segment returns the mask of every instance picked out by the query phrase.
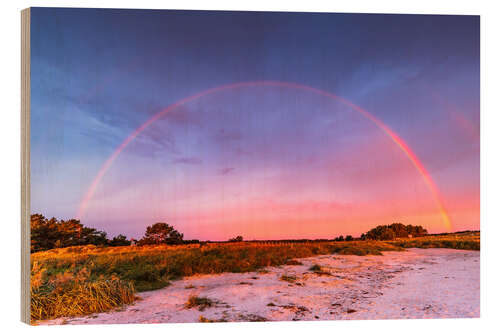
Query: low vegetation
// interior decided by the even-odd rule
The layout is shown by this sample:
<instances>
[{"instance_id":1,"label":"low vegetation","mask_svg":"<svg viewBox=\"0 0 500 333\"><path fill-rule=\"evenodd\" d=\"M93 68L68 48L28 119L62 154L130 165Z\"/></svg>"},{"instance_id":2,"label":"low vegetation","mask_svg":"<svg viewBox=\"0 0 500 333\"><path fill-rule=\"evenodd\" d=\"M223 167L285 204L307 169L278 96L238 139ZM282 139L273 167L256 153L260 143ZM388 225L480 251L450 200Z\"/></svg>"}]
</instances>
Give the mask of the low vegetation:
<instances>
[{"instance_id":1,"label":"low vegetation","mask_svg":"<svg viewBox=\"0 0 500 333\"><path fill-rule=\"evenodd\" d=\"M201 273L212 274L227 272L247 272L258 271L264 267L284 265L294 258L310 257L314 255L349 252L352 247L366 248L361 252L377 254L381 251L401 250L401 247L381 242L371 241L362 242L356 241L348 243L328 242L281 243L269 242L211 243L207 244L131 246L111 247L90 245L59 248L31 254L32 276L32 319L36 320L67 316L72 316L95 312L102 312L115 306L132 303L134 290L141 291L158 289L169 285L172 280ZM100 286L99 305L93 308L85 304L96 293L92 286ZM109 298L102 295L105 290L109 293ZM60 305L74 303L74 307ZM65 304L60 302L63 295ZM112 292L111 287L117 290Z\"/></svg>"},{"instance_id":2,"label":"low vegetation","mask_svg":"<svg viewBox=\"0 0 500 333\"><path fill-rule=\"evenodd\" d=\"M38 267L34 267L31 282L31 316L32 320L36 320L61 317L64 316L75 316L107 311L124 304L131 304L135 299L135 289L132 282L128 282L122 281L114 277L93 281L88 280L88 271L85 269L80 270L76 275L66 271L62 274L58 274L47 280L43 279L45 268Z\"/></svg>"},{"instance_id":3,"label":"low vegetation","mask_svg":"<svg viewBox=\"0 0 500 333\"><path fill-rule=\"evenodd\" d=\"M317 264L313 264L309 269L309 270L317 275L325 275L329 276L332 275L329 271L325 270L324 269L324 268Z\"/></svg>"},{"instance_id":4,"label":"low vegetation","mask_svg":"<svg viewBox=\"0 0 500 333\"><path fill-rule=\"evenodd\" d=\"M310 271L317 272L322 271L322 267L320 265L316 264L312 265L309 269Z\"/></svg>"},{"instance_id":5,"label":"low vegetation","mask_svg":"<svg viewBox=\"0 0 500 333\"><path fill-rule=\"evenodd\" d=\"M219 319L209 319L203 316L200 316L198 321L202 323L210 323L223 322L227 322L227 320L223 318Z\"/></svg>"},{"instance_id":6,"label":"low vegetation","mask_svg":"<svg viewBox=\"0 0 500 333\"><path fill-rule=\"evenodd\" d=\"M281 281L284 281L290 283L294 283L297 279L297 277L292 275L282 275L280 278Z\"/></svg>"},{"instance_id":7,"label":"low vegetation","mask_svg":"<svg viewBox=\"0 0 500 333\"><path fill-rule=\"evenodd\" d=\"M475 232L471 231L469 232L465 232L427 236L415 238L402 238L391 241L390 244L404 248L447 248L467 250L480 250L480 232Z\"/></svg>"},{"instance_id":8,"label":"low vegetation","mask_svg":"<svg viewBox=\"0 0 500 333\"><path fill-rule=\"evenodd\" d=\"M187 301L185 305L186 310L187 309L196 308L200 311L204 311L207 308L212 307L215 303L214 301L206 297L200 297L196 295L191 295Z\"/></svg>"}]
</instances>

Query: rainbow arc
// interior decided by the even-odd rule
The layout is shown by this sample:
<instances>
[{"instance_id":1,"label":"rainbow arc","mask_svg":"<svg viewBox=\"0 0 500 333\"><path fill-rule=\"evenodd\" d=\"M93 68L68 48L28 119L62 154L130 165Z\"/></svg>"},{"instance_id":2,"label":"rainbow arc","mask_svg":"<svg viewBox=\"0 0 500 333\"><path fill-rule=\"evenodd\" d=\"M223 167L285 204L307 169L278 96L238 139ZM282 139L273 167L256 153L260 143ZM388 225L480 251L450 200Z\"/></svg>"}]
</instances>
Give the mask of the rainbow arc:
<instances>
[{"instance_id":1,"label":"rainbow arc","mask_svg":"<svg viewBox=\"0 0 500 333\"><path fill-rule=\"evenodd\" d=\"M152 124L169 112L183 105L205 96L222 91L246 87L262 86L279 87L284 87L311 92L337 101L353 110L358 112L372 122L388 136L400 149L408 158L422 177L432 196L440 213L443 223L448 230L451 230L452 225L448 214L445 208L438 188L430 175L418 157L403 139L399 136L380 120L372 114L359 106L341 97L320 89L296 83L279 81L253 81L251 82L243 82L219 86L198 93L180 100L159 112L146 121L128 136L111 155L105 162L90 185L81 202L77 214L77 219L81 219L84 215L91 200L100 182L120 154L139 134L145 130Z\"/></svg>"}]
</instances>

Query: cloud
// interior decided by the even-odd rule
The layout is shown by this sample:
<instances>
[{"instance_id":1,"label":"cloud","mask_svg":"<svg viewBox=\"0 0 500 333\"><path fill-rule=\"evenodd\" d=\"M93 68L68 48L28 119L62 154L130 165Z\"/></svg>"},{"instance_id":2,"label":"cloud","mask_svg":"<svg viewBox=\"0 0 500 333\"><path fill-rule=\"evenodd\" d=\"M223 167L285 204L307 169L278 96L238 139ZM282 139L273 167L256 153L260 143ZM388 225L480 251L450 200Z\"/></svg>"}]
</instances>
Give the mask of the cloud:
<instances>
[{"instance_id":1,"label":"cloud","mask_svg":"<svg viewBox=\"0 0 500 333\"><path fill-rule=\"evenodd\" d=\"M215 141L219 142L223 142L238 141L242 139L242 134L236 131L229 131L225 129L219 129L214 135L214 137Z\"/></svg>"},{"instance_id":2,"label":"cloud","mask_svg":"<svg viewBox=\"0 0 500 333\"><path fill-rule=\"evenodd\" d=\"M202 160L198 158L190 157L185 157L183 158L178 158L173 160L173 163L178 164L186 164L197 165L202 164Z\"/></svg>"},{"instance_id":3,"label":"cloud","mask_svg":"<svg viewBox=\"0 0 500 333\"><path fill-rule=\"evenodd\" d=\"M234 171L236 169L233 167L225 167L227 168L223 168L219 170L218 169L218 174L221 175L226 175Z\"/></svg>"}]
</instances>

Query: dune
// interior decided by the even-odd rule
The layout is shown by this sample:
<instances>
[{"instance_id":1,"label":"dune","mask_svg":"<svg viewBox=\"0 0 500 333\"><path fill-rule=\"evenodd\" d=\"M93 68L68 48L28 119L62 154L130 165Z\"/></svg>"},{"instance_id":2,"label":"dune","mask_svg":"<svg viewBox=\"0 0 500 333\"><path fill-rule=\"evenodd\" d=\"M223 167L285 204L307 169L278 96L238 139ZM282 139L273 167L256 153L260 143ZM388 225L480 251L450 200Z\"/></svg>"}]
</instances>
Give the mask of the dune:
<instances>
[{"instance_id":1,"label":"dune","mask_svg":"<svg viewBox=\"0 0 500 333\"><path fill-rule=\"evenodd\" d=\"M258 272L246 273L226 273L215 275L198 275L182 279L163 289L139 293L140 299L133 304L115 311L74 318L62 318L39 322L44 325L63 324L168 323L173 322L224 321L278 321L311 320L376 319L440 318L472 318L480 316L480 252L449 249L410 249L403 252L384 252L384 256L364 256L324 255L300 259L298 264L267 268ZM192 302L186 306L190 296Z\"/></svg>"}]
</instances>

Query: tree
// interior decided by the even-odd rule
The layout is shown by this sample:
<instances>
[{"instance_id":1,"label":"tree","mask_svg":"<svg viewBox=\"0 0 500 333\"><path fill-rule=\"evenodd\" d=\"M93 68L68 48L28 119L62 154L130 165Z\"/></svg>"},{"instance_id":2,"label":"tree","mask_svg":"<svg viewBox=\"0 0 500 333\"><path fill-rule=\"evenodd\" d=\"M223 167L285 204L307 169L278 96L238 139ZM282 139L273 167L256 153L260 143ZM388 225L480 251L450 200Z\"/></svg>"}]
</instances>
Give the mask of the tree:
<instances>
[{"instance_id":1,"label":"tree","mask_svg":"<svg viewBox=\"0 0 500 333\"><path fill-rule=\"evenodd\" d=\"M379 240L392 240L396 237L394 232L392 229L388 228L384 228L382 231L382 232L379 237Z\"/></svg>"},{"instance_id":2,"label":"tree","mask_svg":"<svg viewBox=\"0 0 500 333\"><path fill-rule=\"evenodd\" d=\"M347 235L345 238L345 241L353 241L353 237L351 235Z\"/></svg>"},{"instance_id":3,"label":"tree","mask_svg":"<svg viewBox=\"0 0 500 333\"><path fill-rule=\"evenodd\" d=\"M181 244L183 241L183 234L179 233L174 227L166 223L159 222L147 227L144 237L139 241L139 245L160 244Z\"/></svg>"},{"instance_id":4,"label":"tree","mask_svg":"<svg viewBox=\"0 0 500 333\"><path fill-rule=\"evenodd\" d=\"M56 226L57 220L53 218L49 220L40 214L32 214L30 223L31 227L31 233L30 231L31 241L31 252L41 251L51 249L55 247L55 243L57 242L59 234Z\"/></svg>"},{"instance_id":5,"label":"tree","mask_svg":"<svg viewBox=\"0 0 500 333\"><path fill-rule=\"evenodd\" d=\"M418 236L427 235L427 230L420 226L406 225L399 223L394 223L390 225L380 225L370 230L365 234L360 235L362 239L385 240L391 240L395 238L404 238L409 236L407 235Z\"/></svg>"},{"instance_id":6,"label":"tree","mask_svg":"<svg viewBox=\"0 0 500 333\"><path fill-rule=\"evenodd\" d=\"M428 231L421 226L419 226L407 225L406 228L408 234L410 234L415 237L427 235Z\"/></svg>"},{"instance_id":7,"label":"tree","mask_svg":"<svg viewBox=\"0 0 500 333\"><path fill-rule=\"evenodd\" d=\"M393 230L388 227L390 226L385 225L381 225L372 229L366 233L366 237L367 239L380 240L391 240L395 238L395 234Z\"/></svg>"},{"instance_id":8,"label":"tree","mask_svg":"<svg viewBox=\"0 0 500 333\"><path fill-rule=\"evenodd\" d=\"M241 236L237 236L237 237L229 239L229 242L241 242L243 241L243 237Z\"/></svg>"},{"instance_id":9,"label":"tree","mask_svg":"<svg viewBox=\"0 0 500 333\"><path fill-rule=\"evenodd\" d=\"M105 232L86 227L78 220L74 219L66 220L58 220L55 218L48 219L40 214L32 214L30 219L31 229L31 252L42 251L54 248L92 244L97 245L106 245L108 241Z\"/></svg>"},{"instance_id":10,"label":"tree","mask_svg":"<svg viewBox=\"0 0 500 333\"><path fill-rule=\"evenodd\" d=\"M131 241L127 239L125 235L120 234L117 236L113 237L113 239L109 241L109 245L112 246L129 246L131 243Z\"/></svg>"},{"instance_id":11,"label":"tree","mask_svg":"<svg viewBox=\"0 0 500 333\"><path fill-rule=\"evenodd\" d=\"M388 226L388 227L394 231L395 237L400 238L404 238L408 237L408 235L407 226L404 225L400 223L394 223Z\"/></svg>"}]
</instances>

